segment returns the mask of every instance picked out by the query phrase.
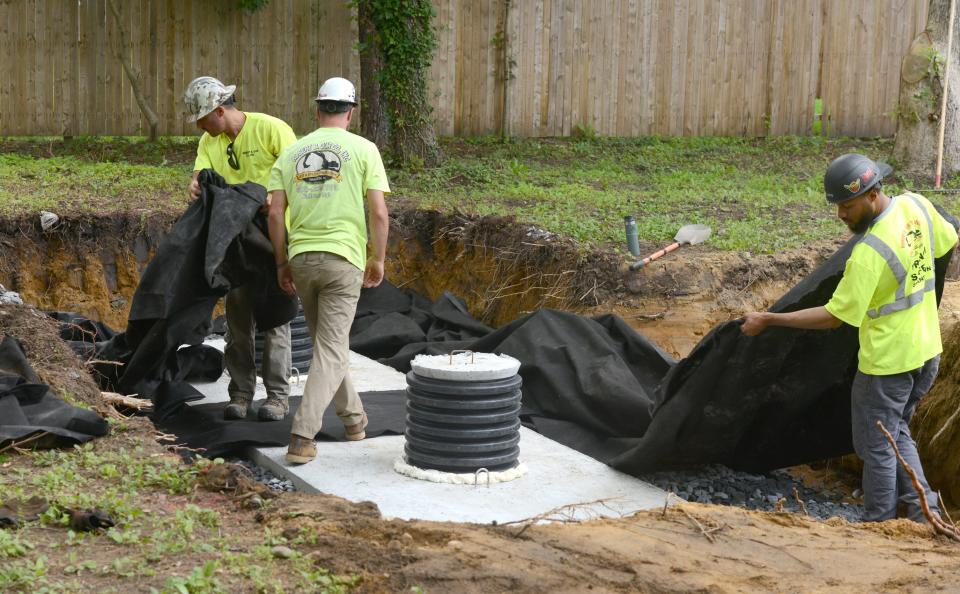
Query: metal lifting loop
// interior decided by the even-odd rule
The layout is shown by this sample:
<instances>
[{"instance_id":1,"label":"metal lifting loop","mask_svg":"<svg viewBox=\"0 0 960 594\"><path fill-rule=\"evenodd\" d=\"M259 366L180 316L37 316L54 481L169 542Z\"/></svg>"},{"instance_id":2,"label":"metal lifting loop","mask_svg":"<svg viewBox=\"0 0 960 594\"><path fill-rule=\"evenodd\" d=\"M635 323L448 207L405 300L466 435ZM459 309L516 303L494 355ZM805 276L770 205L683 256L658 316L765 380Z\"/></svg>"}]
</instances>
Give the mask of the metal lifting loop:
<instances>
[{"instance_id":1,"label":"metal lifting loop","mask_svg":"<svg viewBox=\"0 0 960 594\"><path fill-rule=\"evenodd\" d=\"M475 483L474 481L475 488L479 486L479 478L482 472L486 477L486 484L489 489L491 482L490 473L487 468L481 467L476 470L474 474Z\"/></svg>"},{"instance_id":2,"label":"metal lifting loop","mask_svg":"<svg viewBox=\"0 0 960 594\"><path fill-rule=\"evenodd\" d=\"M453 363L453 356L459 354L464 354L469 353L471 357L470 361L471 365L475 363L475 354L472 350L466 349L461 350L453 350L450 354L449 363L452 367Z\"/></svg>"}]
</instances>

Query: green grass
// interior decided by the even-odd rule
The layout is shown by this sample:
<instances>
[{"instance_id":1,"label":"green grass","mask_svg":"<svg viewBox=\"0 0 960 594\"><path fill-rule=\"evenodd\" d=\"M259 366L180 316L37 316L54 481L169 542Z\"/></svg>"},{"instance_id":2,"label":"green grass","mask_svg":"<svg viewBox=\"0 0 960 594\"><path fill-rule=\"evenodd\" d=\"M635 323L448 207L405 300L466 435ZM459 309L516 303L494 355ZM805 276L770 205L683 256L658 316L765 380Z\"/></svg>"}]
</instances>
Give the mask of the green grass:
<instances>
[{"instance_id":1,"label":"green grass","mask_svg":"<svg viewBox=\"0 0 960 594\"><path fill-rule=\"evenodd\" d=\"M90 162L71 157L38 158L13 154L0 154L0 215L15 215L45 210L57 213L75 213L92 214L143 209L150 211L186 207L186 184L189 180L190 170L182 166L133 164L124 162Z\"/></svg>"},{"instance_id":2,"label":"green grass","mask_svg":"<svg viewBox=\"0 0 960 594\"><path fill-rule=\"evenodd\" d=\"M798 247L808 242L844 236L847 232L823 198L822 174L830 160L842 153L858 150L879 158L890 152L892 141L784 137L763 139L725 138L649 138L627 139L517 140L503 145L488 138L447 142L448 160L437 169L413 173L392 171L394 193L424 207L497 215L514 215L519 219L589 244L608 244L623 250L623 215L636 215L640 241L667 242L685 224L702 223L713 227L710 245L720 249L768 252ZM891 183L888 190L898 191L897 183Z\"/></svg>"},{"instance_id":3,"label":"green grass","mask_svg":"<svg viewBox=\"0 0 960 594\"><path fill-rule=\"evenodd\" d=\"M278 559L271 547L289 542L268 528L255 527L243 543L236 535L224 534L222 512L191 502L198 495L200 472L223 461L200 459L192 466L171 457L150 455L140 447L116 447L106 438L70 449L23 451L0 475L0 500L41 495L51 506L39 519L27 522L18 530L0 530L0 592L88 592L98 589L92 584L113 583L124 591L208 593L241 591L276 592L284 591L338 593L348 592L357 582L356 576L339 576L315 565L310 557L296 550L290 559ZM70 530L68 509L101 509L112 516L117 525L100 533ZM158 501L166 501L167 510L157 510Z\"/></svg>"},{"instance_id":4,"label":"green grass","mask_svg":"<svg viewBox=\"0 0 960 594\"><path fill-rule=\"evenodd\" d=\"M716 248L764 253L799 247L809 242L846 236L848 232L822 197L822 173L831 160L842 153L857 151L879 159L891 153L891 139L828 139L810 137L732 138L727 137L635 138L607 138L588 135L567 139L519 139L504 143L493 137L443 140L446 159L438 168L415 171L388 171L395 197L412 206L481 215L514 216L518 220L576 240L582 244L624 250L623 215L636 215L640 240L648 245L668 242L680 226L693 223L709 224L714 232L708 244ZM13 216L48 210L62 214L134 211L143 214L181 211L187 203L186 187L193 164L196 137L166 138L153 145L141 139L96 138L60 139L0 139L0 215ZM932 194L928 196L955 211L957 193ZM901 179L891 179L887 193L899 192ZM960 185L960 180L948 180L947 187Z\"/></svg>"}]
</instances>

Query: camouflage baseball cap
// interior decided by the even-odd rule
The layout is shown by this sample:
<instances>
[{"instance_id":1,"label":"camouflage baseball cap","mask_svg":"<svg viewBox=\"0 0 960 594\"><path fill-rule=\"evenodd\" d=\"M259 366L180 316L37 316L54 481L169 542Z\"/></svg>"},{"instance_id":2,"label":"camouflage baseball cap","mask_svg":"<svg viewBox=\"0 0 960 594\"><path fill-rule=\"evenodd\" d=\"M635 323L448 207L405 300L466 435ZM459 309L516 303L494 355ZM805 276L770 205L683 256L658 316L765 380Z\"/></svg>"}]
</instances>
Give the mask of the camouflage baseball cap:
<instances>
[{"instance_id":1,"label":"camouflage baseball cap","mask_svg":"<svg viewBox=\"0 0 960 594\"><path fill-rule=\"evenodd\" d=\"M236 85L225 85L218 79L208 76L203 76L195 79L189 83L183 98L189 112L188 121L192 122L202 118L214 110L233 95L236 89Z\"/></svg>"}]
</instances>

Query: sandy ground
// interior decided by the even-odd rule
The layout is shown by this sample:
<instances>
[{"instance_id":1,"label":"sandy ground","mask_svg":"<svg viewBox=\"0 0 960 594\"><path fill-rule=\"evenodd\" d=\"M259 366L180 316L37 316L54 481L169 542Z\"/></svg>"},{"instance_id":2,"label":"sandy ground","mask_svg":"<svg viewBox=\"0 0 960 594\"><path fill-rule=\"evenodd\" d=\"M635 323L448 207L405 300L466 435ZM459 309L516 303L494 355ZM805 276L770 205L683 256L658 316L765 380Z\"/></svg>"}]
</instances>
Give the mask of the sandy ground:
<instances>
[{"instance_id":1,"label":"sandy ground","mask_svg":"<svg viewBox=\"0 0 960 594\"><path fill-rule=\"evenodd\" d=\"M299 530L312 523L335 525L331 546L312 554L331 567L351 571L386 571L379 576L387 590L402 584L417 584L429 592L821 592L899 592L956 591L960 564L960 546L933 536L930 528L902 520L873 525L852 525L836 520L825 523L795 514L747 512L741 509L687 504L613 520L598 520L576 524L560 522L536 525L487 526L387 521L338 516L328 510L333 498L296 495L288 498L286 511L301 514L294 520L282 521L283 512L264 514L265 523ZM349 545L338 540L353 539Z\"/></svg>"}]
</instances>

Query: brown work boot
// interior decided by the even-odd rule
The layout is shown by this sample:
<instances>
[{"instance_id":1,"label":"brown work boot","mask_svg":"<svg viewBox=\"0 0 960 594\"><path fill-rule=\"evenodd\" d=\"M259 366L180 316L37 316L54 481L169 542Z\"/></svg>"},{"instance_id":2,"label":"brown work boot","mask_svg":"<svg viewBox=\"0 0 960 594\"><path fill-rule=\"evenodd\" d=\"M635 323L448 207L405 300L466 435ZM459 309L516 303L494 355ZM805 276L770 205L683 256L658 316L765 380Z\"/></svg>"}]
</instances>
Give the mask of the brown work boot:
<instances>
[{"instance_id":1,"label":"brown work boot","mask_svg":"<svg viewBox=\"0 0 960 594\"><path fill-rule=\"evenodd\" d=\"M286 457L287 462L294 464L302 464L307 463L315 459L317 454L316 445L312 438L305 438L295 434L291 434L290 440Z\"/></svg>"},{"instance_id":2,"label":"brown work boot","mask_svg":"<svg viewBox=\"0 0 960 594\"><path fill-rule=\"evenodd\" d=\"M224 408L224 418L227 420L238 420L245 419L250 409L251 399L235 396L231 396L229 404Z\"/></svg>"},{"instance_id":3,"label":"brown work boot","mask_svg":"<svg viewBox=\"0 0 960 594\"><path fill-rule=\"evenodd\" d=\"M261 421L279 421L283 419L289 410L289 406L286 400L278 398L270 397L261 405L258 411L258 419Z\"/></svg>"},{"instance_id":4,"label":"brown work boot","mask_svg":"<svg viewBox=\"0 0 960 594\"><path fill-rule=\"evenodd\" d=\"M346 440L355 441L363 440L365 437L365 428L368 424L367 414L364 411L361 421L358 423L353 425L345 426L345 434Z\"/></svg>"}]
</instances>

